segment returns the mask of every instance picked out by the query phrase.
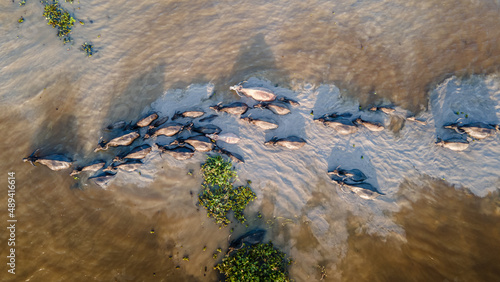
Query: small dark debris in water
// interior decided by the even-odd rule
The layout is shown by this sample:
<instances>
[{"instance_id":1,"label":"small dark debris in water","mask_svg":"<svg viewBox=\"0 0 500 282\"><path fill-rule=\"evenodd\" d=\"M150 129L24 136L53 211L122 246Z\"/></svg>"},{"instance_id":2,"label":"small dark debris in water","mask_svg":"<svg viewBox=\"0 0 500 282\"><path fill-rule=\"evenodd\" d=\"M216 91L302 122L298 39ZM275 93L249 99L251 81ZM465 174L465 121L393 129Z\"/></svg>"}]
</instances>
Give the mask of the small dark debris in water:
<instances>
[{"instance_id":1,"label":"small dark debris in water","mask_svg":"<svg viewBox=\"0 0 500 282\"><path fill-rule=\"evenodd\" d=\"M93 55L94 51L94 47L92 43L88 43L86 41L83 45L82 43L81 50L86 53L87 56L90 57Z\"/></svg>"},{"instance_id":2,"label":"small dark debris in water","mask_svg":"<svg viewBox=\"0 0 500 282\"><path fill-rule=\"evenodd\" d=\"M154 229L151 229L150 232L150 234L154 234L155 233Z\"/></svg>"},{"instance_id":3,"label":"small dark debris in water","mask_svg":"<svg viewBox=\"0 0 500 282\"><path fill-rule=\"evenodd\" d=\"M314 116L314 112L315 111L311 110L310 115L313 116Z\"/></svg>"},{"instance_id":4,"label":"small dark debris in water","mask_svg":"<svg viewBox=\"0 0 500 282\"><path fill-rule=\"evenodd\" d=\"M176 269L180 269L180 266L176 266Z\"/></svg>"},{"instance_id":5,"label":"small dark debris in water","mask_svg":"<svg viewBox=\"0 0 500 282\"><path fill-rule=\"evenodd\" d=\"M319 268L320 274L321 276L320 281L325 280L323 279L327 277L326 268L326 267L322 265L318 265L317 267Z\"/></svg>"},{"instance_id":6,"label":"small dark debris in water","mask_svg":"<svg viewBox=\"0 0 500 282\"><path fill-rule=\"evenodd\" d=\"M156 276L156 273L153 273L153 276Z\"/></svg>"},{"instance_id":7,"label":"small dark debris in water","mask_svg":"<svg viewBox=\"0 0 500 282\"><path fill-rule=\"evenodd\" d=\"M190 192L190 196L192 197L193 196L193 192L191 190Z\"/></svg>"},{"instance_id":8,"label":"small dark debris in water","mask_svg":"<svg viewBox=\"0 0 500 282\"><path fill-rule=\"evenodd\" d=\"M59 108L56 108L56 112L58 109Z\"/></svg>"},{"instance_id":9,"label":"small dark debris in water","mask_svg":"<svg viewBox=\"0 0 500 282\"><path fill-rule=\"evenodd\" d=\"M363 155L362 157L361 155L361 159L364 159Z\"/></svg>"},{"instance_id":10,"label":"small dark debris in water","mask_svg":"<svg viewBox=\"0 0 500 282\"><path fill-rule=\"evenodd\" d=\"M169 259L172 259L174 257L171 255L170 254Z\"/></svg>"}]
</instances>

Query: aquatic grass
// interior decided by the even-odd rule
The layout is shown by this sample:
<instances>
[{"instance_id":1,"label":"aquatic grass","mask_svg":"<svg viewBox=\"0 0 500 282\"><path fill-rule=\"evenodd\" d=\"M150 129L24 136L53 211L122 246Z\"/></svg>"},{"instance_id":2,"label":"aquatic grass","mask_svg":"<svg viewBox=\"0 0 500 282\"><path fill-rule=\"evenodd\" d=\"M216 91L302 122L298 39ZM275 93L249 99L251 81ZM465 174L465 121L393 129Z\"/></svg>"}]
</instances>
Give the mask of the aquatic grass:
<instances>
[{"instance_id":1,"label":"aquatic grass","mask_svg":"<svg viewBox=\"0 0 500 282\"><path fill-rule=\"evenodd\" d=\"M231 222L227 216L230 211L232 210L236 219L242 223L246 221L243 212L247 205L256 198L256 195L249 186L232 187L237 178L237 174L233 167L231 162L225 160L220 156L214 156L208 158L206 162L201 168L201 172L204 179L202 186L202 190L199 195L199 202L207 211L207 216L215 219L216 223L226 227Z\"/></svg>"},{"instance_id":2,"label":"aquatic grass","mask_svg":"<svg viewBox=\"0 0 500 282\"><path fill-rule=\"evenodd\" d=\"M286 257L286 254L277 249L274 248L272 242L264 244L262 243L249 246L245 246L232 254L227 254L222 261L213 268L225 275L227 281L290 281L287 267L291 264L292 260Z\"/></svg>"},{"instance_id":3,"label":"aquatic grass","mask_svg":"<svg viewBox=\"0 0 500 282\"><path fill-rule=\"evenodd\" d=\"M43 16L48 20L48 25L50 25L54 28L58 28L58 37L67 37L71 31L73 26L74 26L75 20L69 13L60 6L58 0L54 0L52 3L44 2L45 4Z\"/></svg>"}]
</instances>

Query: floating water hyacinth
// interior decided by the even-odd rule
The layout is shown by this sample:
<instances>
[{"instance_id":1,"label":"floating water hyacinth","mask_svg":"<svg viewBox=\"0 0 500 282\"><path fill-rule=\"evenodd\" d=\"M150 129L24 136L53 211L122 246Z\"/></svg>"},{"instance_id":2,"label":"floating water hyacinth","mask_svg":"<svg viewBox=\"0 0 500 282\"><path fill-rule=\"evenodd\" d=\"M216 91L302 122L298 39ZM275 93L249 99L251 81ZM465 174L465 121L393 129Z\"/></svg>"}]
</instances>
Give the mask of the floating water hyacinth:
<instances>
[{"instance_id":1,"label":"floating water hyacinth","mask_svg":"<svg viewBox=\"0 0 500 282\"><path fill-rule=\"evenodd\" d=\"M256 198L256 194L252 191L250 187L246 186L233 187L233 183L237 178L237 173L233 168L231 162L225 160L220 156L208 157L206 164L202 166L201 171L204 178L203 188L199 195L199 202L207 211L209 217L213 217L220 226L226 226L231 222L226 215L232 210L236 219L242 223L246 221L243 212L248 203Z\"/></svg>"},{"instance_id":2,"label":"floating water hyacinth","mask_svg":"<svg viewBox=\"0 0 500 282\"><path fill-rule=\"evenodd\" d=\"M272 242L264 244L261 243L241 248L232 255L226 255L223 259L221 263L217 264L214 268L226 276L226 281L290 281L287 266L291 264L292 261L282 252L274 248Z\"/></svg>"},{"instance_id":3,"label":"floating water hyacinth","mask_svg":"<svg viewBox=\"0 0 500 282\"><path fill-rule=\"evenodd\" d=\"M85 52L88 57L91 57L93 54L94 53L93 44L85 42L86 43L82 44L81 49L84 53Z\"/></svg>"},{"instance_id":4,"label":"floating water hyacinth","mask_svg":"<svg viewBox=\"0 0 500 282\"><path fill-rule=\"evenodd\" d=\"M58 1L54 0L51 4L44 2L45 4L43 16L48 20L48 24L55 28L57 27L58 31L58 37L65 37L71 32L73 25L74 27L75 20L69 13L60 6Z\"/></svg>"}]
</instances>

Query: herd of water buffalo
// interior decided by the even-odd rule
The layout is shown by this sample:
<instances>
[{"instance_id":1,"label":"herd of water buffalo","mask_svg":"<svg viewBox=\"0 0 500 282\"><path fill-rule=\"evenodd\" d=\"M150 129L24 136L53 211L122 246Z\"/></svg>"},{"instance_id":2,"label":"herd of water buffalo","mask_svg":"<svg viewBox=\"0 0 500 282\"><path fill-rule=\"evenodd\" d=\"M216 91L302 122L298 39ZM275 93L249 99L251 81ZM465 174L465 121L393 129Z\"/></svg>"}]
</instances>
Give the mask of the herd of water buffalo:
<instances>
[{"instance_id":1,"label":"herd of water buffalo","mask_svg":"<svg viewBox=\"0 0 500 282\"><path fill-rule=\"evenodd\" d=\"M220 146L220 142L232 144L239 142L239 137L231 133L222 133L218 126L208 123L219 116L215 114L208 114L200 110L188 110L175 113L168 123L169 116L161 117L156 113L151 113L134 123L120 121L110 125L104 129L112 132L116 137L108 141L100 140L94 151L107 150L111 147L130 146L134 141L142 139L143 144L135 147L127 152L116 155L109 164L103 160L97 160L85 166L76 167L71 173L72 177L82 172L92 172L96 174L88 178L104 189L116 175L118 170L129 171L135 171L143 164L142 160L153 150L157 150L161 153L166 153L178 160L185 160L191 158L196 151L203 152L213 152L226 155L234 162L243 162L243 158L239 155L228 151ZM240 84L230 87L239 95L244 95L259 102L252 107L242 102L235 102L225 105L219 104L209 108L216 112L237 115L243 115L251 108L267 109L278 115L285 115L291 113L290 106L299 106L299 102L283 97L278 97L269 89L258 87L245 87ZM351 113L331 113L315 119L315 121L335 130L338 134L345 135L354 133L362 126L371 131L381 131L385 129L384 125L359 118L353 118ZM372 199L383 194L370 184L364 181L368 178L358 169L345 170L338 168L328 173L331 179L343 187L347 187L363 199ZM465 133L471 138L478 140L494 135L499 129L499 125L480 123L463 124L459 123L451 123L444 126L459 133ZM42 157L38 156L37 150L23 160L32 164L40 163L55 171L67 169L73 165L73 160L61 154L53 154ZM268 145L278 145L292 150L299 149L307 143L303 138L295 136L289 136L284 138L274 137L263 144ZM469 141L465 139L454 138L446 140L439 140L436 144L455 151L465 150L469 146ZM279 125L271 119L255 119L248 116L240 119L265 130L277 129ZM146 144L146 139L153 139L159 136L176 137L170 144ZM395 110L390 107L371 107L370 111L377 111L387 114L392 114ZM426 122L409 116L406 121L412 121L425 125ZM199 124L205 124L196 126L194 120Z\"/></svg>"}]
</instances>

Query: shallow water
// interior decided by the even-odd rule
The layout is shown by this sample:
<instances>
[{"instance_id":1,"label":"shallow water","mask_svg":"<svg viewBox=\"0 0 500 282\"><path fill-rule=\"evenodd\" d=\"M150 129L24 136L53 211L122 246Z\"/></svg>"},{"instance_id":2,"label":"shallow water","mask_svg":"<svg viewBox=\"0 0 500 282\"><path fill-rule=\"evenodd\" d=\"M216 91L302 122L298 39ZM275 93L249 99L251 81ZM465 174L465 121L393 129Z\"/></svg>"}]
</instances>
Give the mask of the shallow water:
<instances>
[{"instance_id":1,"label":"shallow water","mask_svg":"<svg viewBox=\"0 0 500 282\"><path fill-rule=\"evenodd\" d=\"M51 281L56 280L97 281L213 281L219 278L212 268L219 260L211 258L217 247L228 248L229 228L219 229L196 204L201 180L198 170L206 155L197 153L193 159L182 162L152 152L140 173L120 173L106 191L88 182L85 176L77 182L65 172L56 172L22 163L22 159L39 147L42 154L63 153L84 164L98 158L110 159L124 148L93 154L104 126L119 120L135 121L153 109L171 117L176 110L196 108L208 110L209 105L240 100L252 104L250 99L238 97L227 88L246 79L251 86L263 86L302 103L286 116L275 116L266 110L251 109L250 116L274 118L281 127L265 132L223 113L213 123L241 138L240 144L222 146L245 157L245 163L235 165L242 183L249 178L258 197L246 210L250 227L268 228L267 238L296 260L289 273L297 281L321 280L321 267L325 267L327 281L377 280L382 281L421 280L491 281L500 280L498 226L500 214L499 190L500 136L474 142L463 152L453 152L434 145L436 139L456 136L441 125L458 120L499 124L500 79L497 74L500 58L499 1L468 1L457 6L455 1L340 1L314 1L165 1L161 3L124 1L63 3L84 25L76 25L72 34L74 45L63 45L41 15L42 4L31 0L23 7L11 2L0 3L1 32L0 45L0 128L2 133L0 173L17 172L17 269L15 277L3 270L0 277L12 280ZM340 165L344 168L359 168L369 177L368 181L386 195L368 202L330 182L326 172ZM348 112L386 125L390 130L370 132L363 128L352 135L342 136L312 121L313 117L332 112ZM272 136L298 135L309 143L297 152L261 145ZM397 106L393 116L365 111L369 106L392 103ZM98 52L88 59L77 49L85 41L93 41ZM405 122L404 117L416 113L427 125ZM7 255L6 232L1 235L0 254ZM234 237L245 232L244 225L234 224ZM1 205L6 209L6 192L0 196ZM164 144L173 139L161 137L155 141ZM21 14L26 22L16 23Z\"/></svg>"}]
</instances>

